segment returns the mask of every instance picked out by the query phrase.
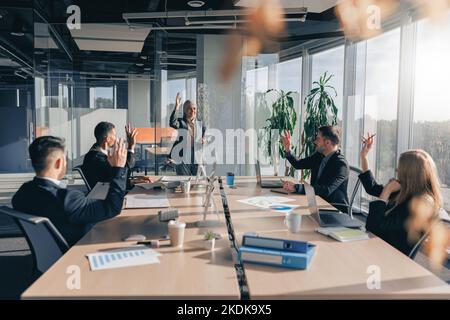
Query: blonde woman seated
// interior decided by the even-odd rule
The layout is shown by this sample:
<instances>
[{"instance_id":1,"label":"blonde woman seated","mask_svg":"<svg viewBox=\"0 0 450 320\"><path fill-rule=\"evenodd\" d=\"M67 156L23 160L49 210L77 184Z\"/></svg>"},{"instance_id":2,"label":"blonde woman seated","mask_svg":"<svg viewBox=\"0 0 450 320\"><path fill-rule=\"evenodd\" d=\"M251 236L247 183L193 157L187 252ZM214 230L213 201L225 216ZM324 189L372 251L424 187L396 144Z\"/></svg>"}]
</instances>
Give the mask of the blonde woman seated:
<instances>
[{"instance_id":1,"label":"blonde woman seated","mask_svg":"<svg viewBox=\"0 0 450 320\"><path fill-rule=\"evenodd\" d=\"M365 190L368 194L379 198L379 200L372 201L369 206L369 213L366 223L366 229L384 240L405 254L409 254L417 242L430 228L434 221L438 221L438 213L442 206L442 200L439 180L437 174L435 163L428 153L421 149L407 151L401 154L398 162L397 179L393 178L384 186L377 183L369 167L367 156L371 149L374 141L374 135L367 134L367 138L363 138L363 147L360 154L363 173L359 177Z\"/></svg>"}]
</instances>

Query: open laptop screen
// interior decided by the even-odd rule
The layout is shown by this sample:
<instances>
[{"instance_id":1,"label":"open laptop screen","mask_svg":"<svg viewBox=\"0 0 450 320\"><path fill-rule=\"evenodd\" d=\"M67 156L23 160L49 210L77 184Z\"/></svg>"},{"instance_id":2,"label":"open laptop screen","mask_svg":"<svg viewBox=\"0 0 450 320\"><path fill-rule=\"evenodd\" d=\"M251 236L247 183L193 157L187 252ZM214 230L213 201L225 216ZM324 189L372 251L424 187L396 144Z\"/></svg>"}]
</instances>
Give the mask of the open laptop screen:
<instances>
[{"instance_id":1,"label":"open laptop screen","mask_svg":"<svg viewBox=\"0 0 450 320\"><path fill-rule=\"evenodd\" d=\"M304 185L305 193L307 198L308 204L309 209L312 214L318 213L317 203L316 200L315 196L315 192L313 188L309 183L305 182L303 183Z\"/></svg>"},{"instance_id":2,"label":"open laptop screen","mask_svg":"<svg viewBox=\"0 0 450 320\"><path fill-rule=\"evenodd\" d=\"M256 174L257 183L260 187L261 185L261 175L260 164L259 160L256 160L255 166Z\"/></svg>"}]
</instances>

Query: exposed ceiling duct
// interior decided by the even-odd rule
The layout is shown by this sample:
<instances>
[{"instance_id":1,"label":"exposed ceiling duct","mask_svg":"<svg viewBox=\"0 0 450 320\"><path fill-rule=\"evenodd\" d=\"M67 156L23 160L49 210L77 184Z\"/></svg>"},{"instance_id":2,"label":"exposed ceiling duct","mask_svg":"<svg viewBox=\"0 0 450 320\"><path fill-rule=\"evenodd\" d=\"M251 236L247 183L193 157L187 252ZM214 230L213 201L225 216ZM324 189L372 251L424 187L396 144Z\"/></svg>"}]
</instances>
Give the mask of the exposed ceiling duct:
<instances>
[{"instance_id":1,"label":"exposed ceiling duct","mask_svg":"<svg viewBox=\"0 0 450 320\"><path fill-rule=\"evenodd\" d=\"M152 12L123 13L122 17L131 29L143 25L153 30L169 30L202 29L232 29L237 28L239 24L248 22L248 10L235 9L233 10L223 10L183 11ZM285 9L285 15L282 21L290 21L305 22L307 13L307 7L300 8L291 8ZM184 19L183 23L179 25L171 25L161 26L159 19L179 19Z\"/></svg>"}]
</instances>

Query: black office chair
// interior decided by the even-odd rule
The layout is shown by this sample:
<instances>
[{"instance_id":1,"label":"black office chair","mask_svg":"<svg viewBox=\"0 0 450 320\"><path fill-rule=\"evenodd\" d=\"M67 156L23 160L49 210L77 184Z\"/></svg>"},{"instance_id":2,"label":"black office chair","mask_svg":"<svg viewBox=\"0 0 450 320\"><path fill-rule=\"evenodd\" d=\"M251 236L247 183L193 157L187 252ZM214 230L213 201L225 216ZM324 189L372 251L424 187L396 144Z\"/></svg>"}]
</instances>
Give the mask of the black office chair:
<instances>
[{"instance_id":1,"label":"black office chair","mask_svg":"<svg viewBox=\"0 0 450 320\"><path fill-rule=\"evenodd\" d=\"M92 188L91 187L88 182L83 172L82 167L81 165L74 167L73 170L74 171L78 172L83 180L87 189L88 192L90 192Z\"/></svg>"},{"instance_id":2,"label":"black office chair","mask_svg":"<svg viewBox=\"0 0 450 320\"><path fill-rule=\"evenodd\" d=\"M359 212L361 208L355 207L355 201L357 198L358 194L360 190L361 182L359 179L359 176L362 172L362 170L356 167L350 166L349 165L349 170L350 170L348 186L347 191L349 200L349 204L337 203L329 203L334 206L337 205L343 207L347 207L347 212L349 216L353 219L353 212L354 212L356 208L356 211Z\"/></svg>"},{"instance_id":3,"label":"black office chair","mask_svg":"<svg viewBox=\"0 0 450 320\"><path fill-rule=\"evenodd\" d=\"M171 137L161 137L160 144L161 147L164 147L171 148L176 140L175 138Z\"/></svg>"},{"instance_id":4,"label":"black office chair","mask_svg":"<svg viewBox=\"0 0 450 320\"><path fill-rule=\"evenodd\" d=\"M363 173L361 169L357 168L358 167L349 166L350 174L349 173L349 178L348 191L352 190L350 191L352 192L348 194L349 198L349 214L353 219L353 213L355 209L359 212L360 208L361 207L355 207L355 202L357 198L360 191L361 182L359 178L359 174Z\"/></svg>"},{"instance_id":5,"label":"black office chair","mask_svg":"<svg viewBox=\"0 0 450 320\"><path fill-rule=\"evenodd\" d=\"M54 226L48 218L25 214L2 205L0 208L0 213L7 215L14 219L24 234L30 248L33 256L35 268L39 273L43 273L51 267L69 248L69 246L64 238Z\"/></svg>"}]
</instances>

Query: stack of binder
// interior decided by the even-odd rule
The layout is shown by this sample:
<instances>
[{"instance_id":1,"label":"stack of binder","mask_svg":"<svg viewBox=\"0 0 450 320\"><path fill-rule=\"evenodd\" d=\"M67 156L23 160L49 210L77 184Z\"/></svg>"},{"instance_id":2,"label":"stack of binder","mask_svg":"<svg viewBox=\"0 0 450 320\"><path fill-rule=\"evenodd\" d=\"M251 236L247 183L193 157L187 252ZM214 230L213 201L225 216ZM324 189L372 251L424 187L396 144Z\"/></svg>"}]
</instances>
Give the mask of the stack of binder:
<instances>
[{"instance_id":1,"label":"stack of binder","mask_svg":"<svg viewBox=\"0 0 450 320\"><path fill-rule=\"evenodd\" d=\"M316 246L310 243L302 241L288 240L255 236L244 235L242 245L239 251L239 257L241 261L259 264L297 269L307 269L314 255Z\"/></svg>"}]
</instances>

